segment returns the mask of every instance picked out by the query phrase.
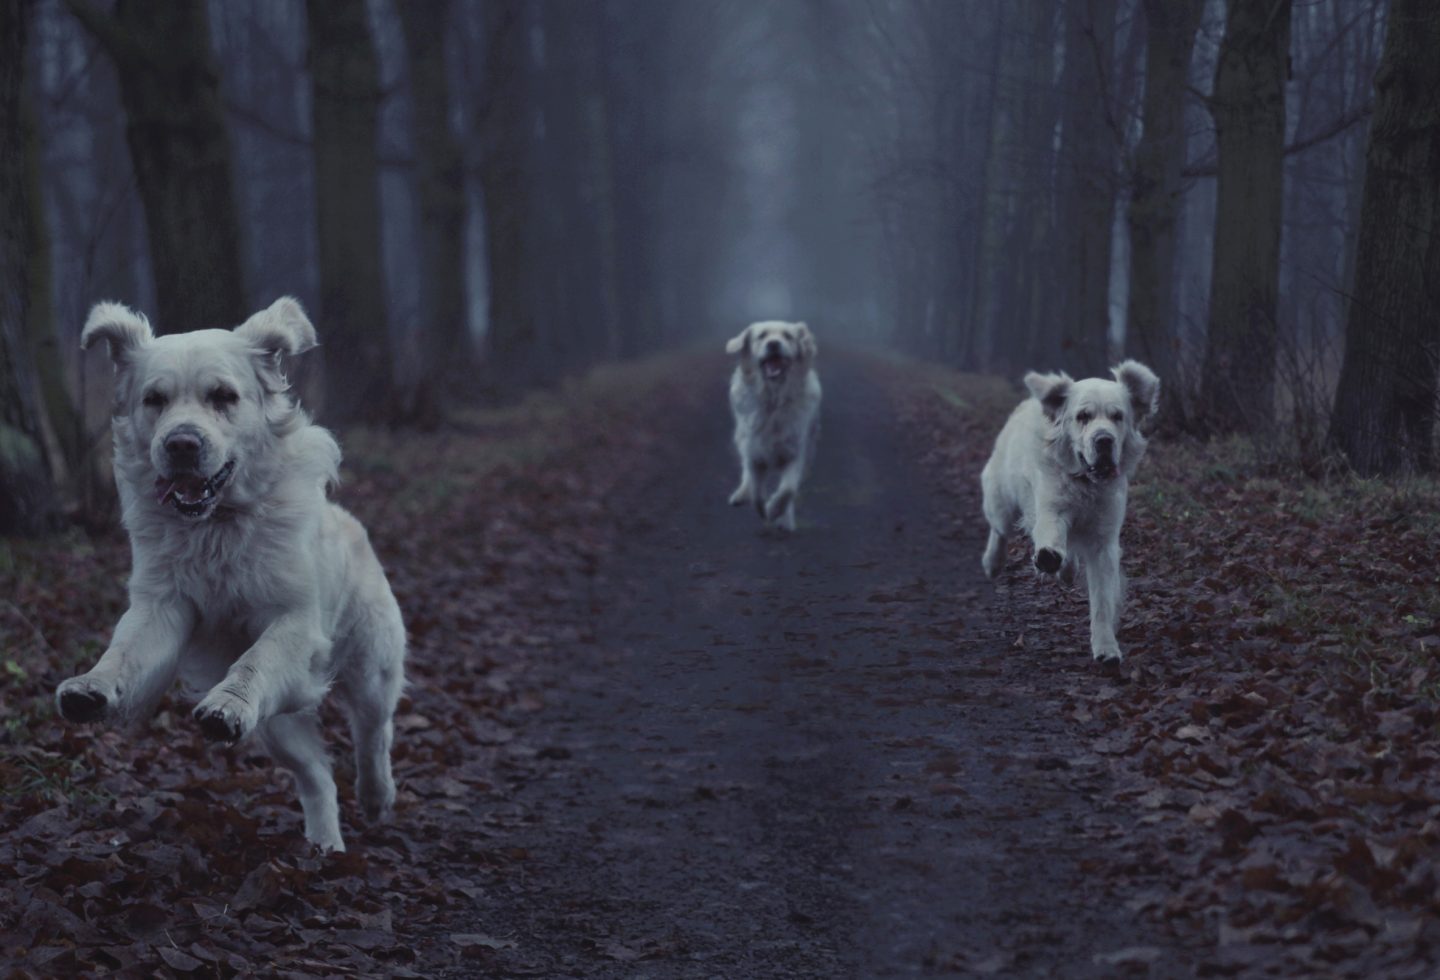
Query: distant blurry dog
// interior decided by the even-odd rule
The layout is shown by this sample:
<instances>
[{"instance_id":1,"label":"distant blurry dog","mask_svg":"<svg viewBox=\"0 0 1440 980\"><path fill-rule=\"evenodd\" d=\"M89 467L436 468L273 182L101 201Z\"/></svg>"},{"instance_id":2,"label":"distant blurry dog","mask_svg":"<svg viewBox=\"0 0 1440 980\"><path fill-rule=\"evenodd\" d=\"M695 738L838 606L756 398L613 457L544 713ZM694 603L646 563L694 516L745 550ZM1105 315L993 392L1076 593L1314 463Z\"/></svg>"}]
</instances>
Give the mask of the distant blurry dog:
<instances>
[{"instance_id":1,"label":"distant blurry dog","mask_svg":"<svg viewBox=\"0 0 1440 980\"><path fill-rule=\"evenodd\" d=\"M741 459L741 482L728 501L735 507L753 503L763 520L793 532L795 528L795 500L814 453L818 433L822 388L812 364L817 355L816 341L805 323L765 321L752 324L727 343L726 352L739 358L730 383L730 401L735 420L734 443Z\"/></svg>"},{"instance_id":2,"label":"distant blurry dog","mask_svg":"<svg viewBox=\"0 0 1440 980\"><path fill-rule=\"evenodd\" d=\"M1073 581L1077 564L1085 571L1089 594L1092 656L1099 661L1119 661L1122 655L1114 633L1123 594L1119 538L1126 511L1128 480L1135 472L1147 446L1138 424L1158 408L1160 381L1148 368L1136 361L1126 361L1111 370L1115 380L1089 379L1076 382L1066 375L1029 373L1023 380L1033 396L1017 407L1000 433L991 456L982 473L983 507L990 529L982 567L992 579L1004 568L1007 537L1017 525L1030 534L1035 547L1034 566L1042 573Z\"/></svg>"},{"instance_id":3,"label":"distant blurry dog","mask_svg":"<svg viewBox=\"0 0 1440 980\"><path fill-rule=\"evenodd\" d=\"M178 675L188 688L205 694L193 714L206 737L231 743L255 734L279 764L294 772L308 839L324 850L343 850L335 783L315 711L333 685L353 733L359 801L371 821L386 818L396 795L391 773L392 716L403 684L405 636L400 611L362 525L325 496L336 477L341 452L329 432L310 423L288 394L280 359L316 346L316 331L297 302L285 297L232 331L212 329L155 338L146 319L119 304L100 303L91 311L81 337L82 347L107 340L116 371L113 417L114 469L133 552L129 610L121 617L107 650L92 670L59 685L58 708L68 721L134 721L147 717Z\"/></svg>"}]
</instances>

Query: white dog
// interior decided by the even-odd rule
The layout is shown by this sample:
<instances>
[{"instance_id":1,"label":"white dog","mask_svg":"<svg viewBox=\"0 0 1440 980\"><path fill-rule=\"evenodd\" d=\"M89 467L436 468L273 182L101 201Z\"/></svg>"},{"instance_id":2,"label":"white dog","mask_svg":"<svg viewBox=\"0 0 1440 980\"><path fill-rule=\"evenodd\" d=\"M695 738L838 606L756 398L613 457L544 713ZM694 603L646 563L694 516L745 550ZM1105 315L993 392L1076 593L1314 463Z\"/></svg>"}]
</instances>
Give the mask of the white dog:
<instances>
[{"instance_id":1,"label":"white dog","mask_svg":"<svg viewBox=\"0 0 1440 980\"><path fill-rule=\"evenodd\" d=\"M146 719L177 676L193 691L206 692L193 714L205 736L230 743L255 734L278 763L294 772L308 839L324 850L343 850L335 783L315 711L332 686L353 730L358 797L369 820L387 818L395 797L390 761L393 712L404 682L405 632L397 603L361 524L325 497L341 459L337 443L292 402L281 369L281 358L316 346L316 331L297 302L285 297L232 331L210 329L155 338L145 318L116 303L95 305L81 334L82 347L106 340L117 372L113 414L115 476L133 553L129 608L119 621L108 649L91 671L63 682L56 693L60 713L71 721Z\"/></svg>"},{"instance_id":2,"label":"white dog","mask_svg":"<svg viewBox=\"0 0 1440 980\"><path fill-rule=\"evenodd\" d=\"M1007 536L1018 525L1029 534L1035 547L1034 566L1042 573L1073 581L1077 563L1085 571L1089 594L1092 656L1099 661L1119 661L1122 655L1114 633L1123 594L1119 537L1125 515L1128 485L1147 447L1138 424L1157 409L1160 382L1151 370L1136 361L1126 361L1111 370L1116 380L1089 379L1076 382L1066 375L1029 373L1024 380L1033 397L1018 405L1003 428L981 476L984 513L991 529L982 564L987 575L994 579L1005 565Z\"/></svg>"},{"instance_id":3,"label":"white dog","mask_svg":"<svg viewBox=\"0 0 1440 980\"><path fill-rule=\"evenodd\" d=\"M792 532L795 528L795 500L813 456L818 433L822 389L812 365L818 351L813 335L804 323L765 321L752 324L726 344L726 352L740 357L731 379L729 397L735 421L734 443L741 462L741 482L728 501L734 506L753 504L763 519Z\"/></svg>"}]
</instances>

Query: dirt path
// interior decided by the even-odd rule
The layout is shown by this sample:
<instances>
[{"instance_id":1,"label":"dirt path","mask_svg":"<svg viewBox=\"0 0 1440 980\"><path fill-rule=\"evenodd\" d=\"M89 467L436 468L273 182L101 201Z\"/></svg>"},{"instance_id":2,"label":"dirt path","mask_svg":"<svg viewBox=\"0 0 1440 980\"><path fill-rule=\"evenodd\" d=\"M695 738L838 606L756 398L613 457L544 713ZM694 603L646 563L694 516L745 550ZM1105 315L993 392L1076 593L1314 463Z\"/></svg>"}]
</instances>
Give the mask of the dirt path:
<instances>
[{"instance_id":1,"label":"dirt path","mask_svg":"<svg viewBox=\"0 0 1440 980\"><path fill-rule=\"evenodd\" d=\"M1107 776L1101 759L1079 744L1056 708L1068 685L1098 683L1078 633L1071 659L1015 650L986 624L996 598L978 570L982 526L972 488L931 489L882 392L856 361L830 359L821 450L799 510L801 529L791 538L762 530L752 512L724 506L734 475L718 380L715 409L696 417L670 474L639 494L623 544L591 596L591 636L556 655L549 672L550 691L525 740L544 747L511 796L505 842L526 856L505 887L485 888L455 925L505 939L489 968L514 974L607 976L840 977L981 973L1110 976L1132 964L1168 976L1183 960L1086 867L1121 860L1127 813L1096 810Z\"/></svg>"}]
</instances>

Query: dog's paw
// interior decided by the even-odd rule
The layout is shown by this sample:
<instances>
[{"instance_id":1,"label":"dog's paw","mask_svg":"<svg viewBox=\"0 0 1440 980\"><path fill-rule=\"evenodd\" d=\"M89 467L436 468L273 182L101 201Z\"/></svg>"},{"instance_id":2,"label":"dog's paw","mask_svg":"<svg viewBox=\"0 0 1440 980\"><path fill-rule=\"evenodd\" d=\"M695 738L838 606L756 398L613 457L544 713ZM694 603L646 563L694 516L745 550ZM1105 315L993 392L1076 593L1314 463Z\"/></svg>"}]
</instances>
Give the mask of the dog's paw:
<instances>
[{"instance_id":1,"label":"dog's paw","mask_svg":"<svg viewBox=\"0 0 1440 980\"><path fill-rule=\"evenodd\" d=\"M789 525L788 530L794 530L793 514L788 513L788 509L795 498L795 493L788 489L783 489L776 492L765 504L764 515L766 520L773 523L779 522L784 518L789 518Z\"/></svg>"},{"instance_id":2,"label":"dog's paw","mask_svg":"<svg viewBox=\"0 0 1440 980\"><path fill-rule=\"evenodd\" d=\"M76 723L83 723L99 721L105 718L113 708L116 692L107 685L99 684L89 677L83 676L69 679L60 685L56 693L57 708L65 720Z\"/></svg>"},{"instance_id":3,"label":"dog's paw","mask_svg":"<svg viewBox=\"0 0 1440 980\"><path fill-rule=\"evenodd\" d=\"M1033 559L1035 568L1044 575L1055 575L1061 568L1064 562L1064 557L1060 552L1050 548L1041 548L1036 551Z\"/></svg>"},{"instance_id":4,"label":"dog's paw","mask_svg":"<svg viewBox=\"0 0 1440 980\"><path fill-rule=\"evenodd\" d=\"M730 506L742 506L750 501L751 495L747 487L742 486L734 491L730 496L728 502Z\"/></svg>"},{"instance_id":5,"label":"dog's paw","mask_svg":"<svg viewBox=\"0 0 1440 980\"><path fill-rule=\"evenodd\" d=\"M370 784L362 782L358 789L357 793L366 822L371 825L387 824L392 816L396 793L393 781L388 780L383 784L378 783Z\"/></svg>"},{"instance_id":6,"label":"dog's paw","mask_svg":"<svg viewBox=\"0 0 1440 980\"><path fill-rule=\"evenodd\" d=\"M258 721L255 710L249 701L231 692L216 689L209 694L194 710L193 716L207 739L230 743L238 742L252 732Z\"/></svg>"},{"instance_id":7,"label":"dog's paw","mask_svg":"<svg viewBox=\"0 0 1440 980\"><path fill-rule=\"evenodd\" d=\"M1076 580L1077 574L1077 564L1073 559L1067 558L1064 562L1059 572L1059 579L1061 583L1067 587L1073 586Z\"/></svg>"},{"instance_id":8,"label":"dog's paw","mask_svg":"<svg viewBox=\"0 0 1440 980\"><path fill-rule=\"evenodd\" d=\"M1098 663L1118 665L1124 659L1117 642L1111 641L1103 643L1099 643L1094 646L1092 652L1093 659Z\"/></svg>"}]
</instances>

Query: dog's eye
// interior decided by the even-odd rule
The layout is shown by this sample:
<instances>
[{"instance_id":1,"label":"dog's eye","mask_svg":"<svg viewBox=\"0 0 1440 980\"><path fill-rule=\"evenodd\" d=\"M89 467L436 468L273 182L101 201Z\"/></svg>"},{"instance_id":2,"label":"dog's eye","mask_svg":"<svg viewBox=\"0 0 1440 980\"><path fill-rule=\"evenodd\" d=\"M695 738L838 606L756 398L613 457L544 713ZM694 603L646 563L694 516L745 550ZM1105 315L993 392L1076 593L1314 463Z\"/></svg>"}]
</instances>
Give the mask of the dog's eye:
<instances>
[{"instance_id":1,"label":"dog's eye","mask_svg":"<svg viewBox=\"0 0 1440 980\"><path fill-rule=\"evenodd\" d=\"M1093 417L1092 413L1087 410L1083 410L1076 413L1076 420L1083 425L1089 423Z\"/></svg>"},{"instance_id":2,"label":"dog's eye","mask_svg":"<svg viewBox=\"0 0 1440 980\"><path fill-rule=\"evenodd\" d=\"M1123 422L1124 418L1124 414L1123 411L1116 411L1111 413L1111 419L1117 423Z\"/></svg>"},{"instance_id":3,"label":"dog's eye","mask_svg":"<svg viewBox=\"0 0 1440 980\"><path fill-rule=\"evenodd\" d=\"M146 407L153 408L163 408L168 402L168 398L163 394L157 391L150 391L145 394L143 398L143 403Z\"/></svg>"},{"instance_id":4,"label":"dog's eye","mask_svg":"<svg viewBox=\"0 0 1440 980\"><path fill-rule=\"evenodd\" d=\"M220 387L211 391L209 395L210 401L218 407L227 407L235 405L239 399L238 393L230 388Z\"/></svg>"}]
</instances>

